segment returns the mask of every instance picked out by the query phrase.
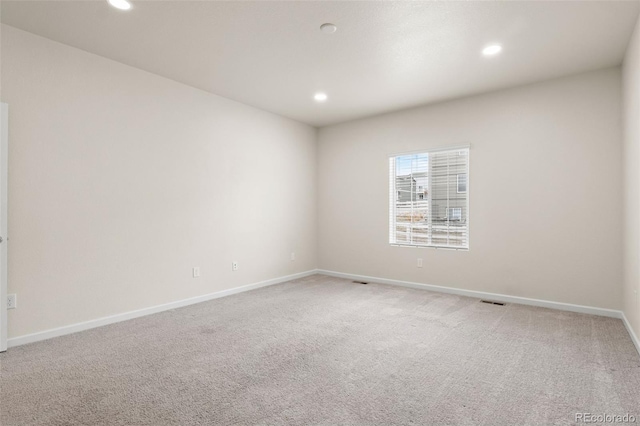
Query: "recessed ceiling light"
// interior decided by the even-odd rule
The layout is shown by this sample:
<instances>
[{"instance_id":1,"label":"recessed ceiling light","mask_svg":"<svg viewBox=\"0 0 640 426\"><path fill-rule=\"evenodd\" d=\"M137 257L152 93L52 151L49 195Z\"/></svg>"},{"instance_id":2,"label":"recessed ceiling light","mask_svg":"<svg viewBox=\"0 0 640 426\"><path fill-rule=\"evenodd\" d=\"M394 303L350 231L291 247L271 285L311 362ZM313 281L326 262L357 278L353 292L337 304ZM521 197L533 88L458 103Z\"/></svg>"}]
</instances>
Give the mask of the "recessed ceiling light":
<instances>
[{"instance_id":1,"label":"recessed ceiling light","mask_svg":"<svg viewBox=\"0 0 640 426\"><path fill-rule=\"evenodd\" d=\"M501 52L503 46L499 45L495 44L496 45L490 45L484 48L482 52L484 56L492 56L497 54Z\"/></svg>"},{"instance_id":2,"label":"recessed ceiling light","mask_svg":"<svg viewBox=\"0 0 640 426\"><path fill-rule=\"evenodd\" d=\"M121 10L128 10L131 8L131 4L129 1L125 0L108 0L109 4L114 7Z\"/></svg>"},{"instance_id":3,"label":"recessed ceiling light","mask_svg":"<svg viewBox=\"0 0 640 426\"><path fill-rule=\"evenodd\" d=\"M318 102L325 102L328 98L327 94L325 93L319 92L314 95L314 99Z\"/></svg>"},{"instance_id":4,"label":"recessed ceiling light","mask_svg":"<svg viewBox=\"0 0 640 426\"><path fill-rule=\"evenodd\" d=\"M325 23L320 26L320 30L324 33L329 34L336 32L337 28L337 26L331 23Z\"/></svg>"}]
</instances>

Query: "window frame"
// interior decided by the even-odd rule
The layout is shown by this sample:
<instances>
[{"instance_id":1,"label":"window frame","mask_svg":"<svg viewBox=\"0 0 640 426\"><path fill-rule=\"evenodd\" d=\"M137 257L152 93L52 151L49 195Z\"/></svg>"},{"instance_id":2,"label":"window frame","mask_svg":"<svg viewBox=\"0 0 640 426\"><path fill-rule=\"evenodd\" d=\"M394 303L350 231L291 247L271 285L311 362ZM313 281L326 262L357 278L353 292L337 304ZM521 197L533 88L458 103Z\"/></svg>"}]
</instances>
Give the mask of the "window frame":
<instances>
[{"instance_id":1,"label":"window frame","mask_svg":"<svg viewBox=\"0 0 640 426\"><path fill-rule=\"evenodd\" d=\"M469 251L471 246L471 240L470 236L471 232L470 219L471 204L469 195L470 189L471 145L458 145L451 147L444 147L388 154L389 190L389 245L394 247L415 248L421 248L458 251ZM466 156L466 168L463 173L455 173L456 177L456 191L454 194L465 194L466 207L448 207L445 211L447 218L447 222L457 222L464 223L466 227L466 245L462 246L456 246L428 243L430 244L420 244L400 242L397 241L397 229L393 231L396 226L396 200L393 194L396 192L395 171L395 162L398 157L423 154L433 154L444 151L457 152L457 156ZM447 210L450 208L461 208L460 220L449 220ZM466 191L462 192L457 192L459 179L458 175L466 175ZM427 188L428 188L428 194L427 198L429 205L429 210L432 208L431 177L429 177ZM433 228L433 216L430 212L427 219L430 239ZM392 180L391 173L395 173Z\"/></svg>"}]
</instances>

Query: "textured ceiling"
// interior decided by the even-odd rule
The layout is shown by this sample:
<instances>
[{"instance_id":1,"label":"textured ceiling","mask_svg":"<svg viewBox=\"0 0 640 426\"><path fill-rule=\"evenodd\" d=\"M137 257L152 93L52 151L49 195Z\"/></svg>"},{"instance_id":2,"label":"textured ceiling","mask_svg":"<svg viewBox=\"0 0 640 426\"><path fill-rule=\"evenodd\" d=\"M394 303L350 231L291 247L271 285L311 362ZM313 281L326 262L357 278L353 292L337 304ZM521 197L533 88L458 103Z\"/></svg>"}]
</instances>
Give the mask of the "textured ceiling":
<instances>
[{"instance_id":1,"label":"textured ceiling","mask_svg":"<svg viewBox=\"0 0 640 426\"><path fill-rule=\"evenodd\" d=\"M3 23L232 99L317 126L321 126L413 106L620 64L638 14L640 2L624 2L301 2L132 1L133 8L126 12L117 10L102 1L2 1L1 18ZM505 47L501 55L491 58L482 57L481 50L487 43L499 42ZM325 22L335 23L339 30L331 35L323 34L318 27ZM330 99L324 104L315 103L312 96L316 91L325 91Z\"/></svg>"}]
</instances>

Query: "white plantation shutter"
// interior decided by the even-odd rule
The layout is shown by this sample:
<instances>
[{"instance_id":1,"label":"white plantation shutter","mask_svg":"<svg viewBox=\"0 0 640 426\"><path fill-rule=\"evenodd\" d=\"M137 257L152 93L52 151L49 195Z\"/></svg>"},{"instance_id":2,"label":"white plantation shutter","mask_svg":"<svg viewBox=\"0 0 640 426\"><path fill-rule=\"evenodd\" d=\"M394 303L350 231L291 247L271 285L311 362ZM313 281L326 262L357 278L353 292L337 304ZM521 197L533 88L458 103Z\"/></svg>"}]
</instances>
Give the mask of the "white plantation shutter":
<instances>
[{"instance_id":1,"label":"white plantation shutter","mask_svg":"<svg viewBox=\"0 0 640 426\"><path fill-rule=\"evenodd\" d=\"M427 151L420 153L405 154L390 157L389 164L390 199L389 204L389 232L390 244L399 245L436 247L463 249L469 249L469 210L468 206L469 184L469 147L452 149Z\"/></svg>"}]
</instances>

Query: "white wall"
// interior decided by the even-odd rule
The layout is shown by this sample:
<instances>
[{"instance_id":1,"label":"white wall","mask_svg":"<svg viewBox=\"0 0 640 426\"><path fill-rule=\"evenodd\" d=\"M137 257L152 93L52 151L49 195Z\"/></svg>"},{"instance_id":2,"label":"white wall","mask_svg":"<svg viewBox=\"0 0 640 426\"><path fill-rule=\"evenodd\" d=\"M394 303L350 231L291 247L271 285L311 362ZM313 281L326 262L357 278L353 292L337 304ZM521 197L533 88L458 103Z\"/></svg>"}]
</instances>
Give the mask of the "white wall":
<instances>
[{"instance_id":1,"label":"white wall","mask_svg":"<svg viewBox=\"0 0 640 426\"><path fill-rule=\"evenodd\" d=\"M636 27L627 51L623 66L624 144L624 207L625 218L624 249L624 287L623 292L624 304L623 309L628 320L636 334L640 336L640 171L640 20Z\"/></svg>"},{"instance_id":2,"label":"white wall","mask_svg":"<svg viewBox=\"0 0 640 426\"><path fill-rule=\"evenodd\" d=\"M9 292L19 294L19 309L9 311L9 338L226 289L315 268L344 272L615 309L622 308L622 175L621 77L619 68L600 71L355 121L321 129L316 153L316 129L3 25L2 29L1 100L10 104L9 212L10 226ZM388 154L471 143L471 248L468 252L392 247L388 245L388 182L387 159ZM629 296L640 278L638 224L639 175L638 88L638 29L624 68L626 128L626 255L625 282L625 313L640 330L637 300ZM203 277L192 279L191 267L200 266ZM240 270L232 273L230 263L240 261ZM424 258L424 268L415 268L417 257ZM296 262L289 261L290 251L296 251Z\"/></svg>"},{"instance_id":3,"label":"white wall","mask_svg":"<svg viewBox=\"0 0 640 426\"><path fill-rule=\"evenodd\" d=\"M614 309L621 309L622 254L621 83L620 68L614 68L370 118L320 129L318 155L319 268L341 272ZM470 171L470 251L457 251L393 247L388 244L388 154L460 144L471 144ZM416 268L417 257L424 258L424 268Z\"/></svg>"},{"instance_id":4,"label":"white wall","mask_svg":"<svg viewBox=\"0 0 640 426\"><path fill-rule=\"evenodd\" d=\"M9 311L9 338L222 290L316 268L316 130L309 126L265 112L3 25L2 30L2 100L10 105L9 210L9 293L18 293L18 309ZM191 278L191 267L200 266L202 278ZM231 261L238 260L241 270L231 273ZM290 262L290 251L296 251L296 262Z\"/></svg>"}]
</instances>

